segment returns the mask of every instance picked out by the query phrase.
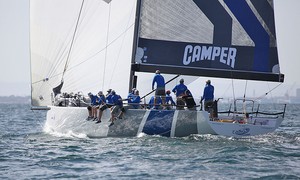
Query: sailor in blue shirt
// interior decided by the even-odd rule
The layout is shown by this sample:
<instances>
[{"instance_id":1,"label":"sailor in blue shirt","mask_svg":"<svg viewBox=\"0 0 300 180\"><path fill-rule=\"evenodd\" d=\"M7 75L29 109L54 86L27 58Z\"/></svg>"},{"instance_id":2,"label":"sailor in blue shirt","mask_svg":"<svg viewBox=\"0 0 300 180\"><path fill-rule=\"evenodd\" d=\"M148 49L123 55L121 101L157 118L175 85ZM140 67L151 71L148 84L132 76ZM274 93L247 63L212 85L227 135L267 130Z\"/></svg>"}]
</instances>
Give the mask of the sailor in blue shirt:
<instances>
[{"instance_id":1,"label":"sailor in blue shirt","mask_svg":"<svg viewBox=\"0 0 300 180\"><path fill-rule=\"evenodd\" d=\"M91 101L90 105L87 107L88 111L88 115L89 114L87 118L86 119L86 120L90 120L96 118L95 109L95 108L97 105L98 97L95 95L94 95L90 92L89 91L88 95Z\"/></svg>"},{"instance_id":2,"label":"sailor in blue shirt","mask_svg":"<svg viewBox=\"0 0 300 180\"><path fill-rule=\"evenodd\" d=\"M113 103L112 100L112 95L113 97L112 92L114 90L109 89L107 92L109 93L106 95L106 102L109 107L110 108Z\"/></svg>"},{"instance_id":3,"label":"sailor in blue shirt","mask_svg":"<svg viewBox=\"0 0 300 180\"><path fill-rule=\"evenodd\" d=\"M112 99L112 92L111 94L112 90L110 89L108 90L107 91L107 92L104 103L101 104L99 108L99 111L97 121L96 123L101 123L102 114L105 109L110 108L111 108L113 104Z\"/></svg>"},{"instance_id":4,"label":"sailor in blue shirt","mask_svg":"<svg viewBox=\"0 0 300 180\"><path fill-rule=\"evenodd\" d=\"M156 70L155 75L152 82L152 88L154 91L154 86L156 82L156 88L154 100L154 104L156 104L156 98L161 97L162 99L162 103L165 104L165 81L163 76L161 75L159 70Z\"/></svg>"},{"instance_id":5,"label":"sailor in blue shirt","mask_svg":"<svg viewBox=\"0 0 300 180\"><path fill-rule=\"evenodd\" d=\"M205 111L208 111L209 110L209 106L210 108L213 104L214 94L214 86L211 85L211 81L209 80L207 80L206 83L206 85L204 89L203 95L200 101L201 105L203 100L204 100L204 103Z\"/></svg>"},{"instance_id":6,"label":"sailor in blue shirt","mask_svg":"<svg viewBox=\"0 0 300 180\"><path fill-rule=\"evenodd\" d=\"M128 104L132 103L132 99L134 95L136 88L133 88L132 91L130 91L127 97Z\"/></svg>"},{"instance_id":7,"label":"sailor in blue shirt","mask_svg":"<svg viewBox=\"0 0 300 180\"><path fill-rule=\"evenodd\" d=\"M170 90L167 90L166 93L166 104L169 104L169 101L171 105L174 106L176 105L174 101L173 100L172 96L169 95L171 94ZM169 110L172 108L169 106L167 106L167 109Z\"/></svg>"},{"instance_id":8,"label":"sailor in blue shirt","mask_svg":"<svg viewBox=\"0 0 300 180\"><path fill-rule=\"evenodd\" d=\"M115 119L115 115L119 109L121 111L119 115L118 116L119 119L122 119L123 114L125 111L124 107L123 106L123 102L121 96L115 93L117 92L113 91L111 92L112 96L111 98L113 105L113 107L111 109L111 124L108 126L112 126L114 123Z\"/></svg>"},{"instance_id":9,"label":"sailor in blue shirt","mask_svg":"<svg viewBox=\"0 0 300 180\"><path fill-rule=\"evenodd\" d=\"M186 90L187 90L187 86L184 85L184 79L180 79L179 83L180 81L180 83L173 88L172 93L173 91L176 95L176 97L178 97L184 95Z\"/></svg>"},{"instance_id":10,"label":"sailor in blue shirt","mask_svg":"<svg viewBox=\"0 0 300 180\"><path fill-rule=\"evenodd\" d=\"M160 97L157 97L156 99L156 103L154 103L154 101L155 97L153 96L152 96L148 104L148 108L159 109L161 104L162 104L162 101Z\"/></svg>"},{"instance_id":11,"label":"sailor in blue shirt","mask_svg":"<svg viewBox=\"0 0 300 180\"><path fill-rule=\"evenodd\" d=\"M128 104L124 106L125 111L129 109L140 109L140 105L139 105L141 101L139 94L139 91L135 88L133 88L131 92L130 91L127 97Z\"/></svg>"},{"instance_id":12,"label":"sailor in blue shirt","mask_svg":"<svg viewBox=\"0 0 300 180\"><path fill-rule=\"evenodd\" d=\"M184 85L184 79L180 79L179 83L180 81L180 83L173 88L172 92L174 92L175 93L177 98L176 101L177 106L176 109L181 110L183 110L185 105L185 103L183 99L182 98L182 97L185 93L186 89L187 91L187 86Z\"/></svg>"},{"instance_id":13,"label":"sailor in blue shirt","mask_svg":"<svg viewBox=\"0 0 300 180\"><path fill-rule=\"evenodd\" d=\"M106 103L106 99L105 96L104 96L102 91L101 90L98 94L99 98L98 96L98 105L100 106L105 104Z\"/></svg>"},{"instance_id":14,"label":"sailor in blue shirt","mask_svg":"<svg viewBox=\"0 0 300 180\"><path fill-rule=\"evenodd\" d=\"M90 93L89 96L91 100L91 105L93 106L97 105L98 98L97 95L92 95L94 94Z\"/></svg>"},{"instance_id":15,"label":"sailor in blue shirt","mask_svg":"<svg viewBox=\"0 0 300 180\"><path fill-rule=\"evenodd\" d=\"M96 119L97 121L97 112L99 108L102 103L101 104L101 99L103 95L102 91L99 91L98 94L93 96L92 101L92 115L95 121Z\"/></svg>"},{"instance_id":16,"label":"sailor in blue shirt","mask_svg":"<svg viewBox=\"0 0 300 180\"><path fill-rule=\"evenodd\" d=\"M112 97L111 95L111 101L113 105L120 105L118 106L123 107L123 104L121 96L115 93L117 92L113 91L111 93Z\"/></svg>"},{"instance_id":17,"label":"sailor in blue shirt","mask_svg":"<svg viewBox=\"0 0 300 180\"><path fill-rule=\"evenodd\" d=\"M139 95L139 91L137 90L135 90L133 95L131 97L131 104L133 108L138 109L140 108L140 105L139 104L141 100Z\"/></svg>"}]
</instances>

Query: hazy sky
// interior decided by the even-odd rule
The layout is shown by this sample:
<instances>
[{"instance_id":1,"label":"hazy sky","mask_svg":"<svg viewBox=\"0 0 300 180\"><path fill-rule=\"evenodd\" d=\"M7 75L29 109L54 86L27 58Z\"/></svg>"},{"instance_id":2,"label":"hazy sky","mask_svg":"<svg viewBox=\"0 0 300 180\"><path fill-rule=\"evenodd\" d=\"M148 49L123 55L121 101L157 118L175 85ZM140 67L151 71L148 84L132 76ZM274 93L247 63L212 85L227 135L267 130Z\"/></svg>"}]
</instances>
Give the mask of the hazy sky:
<instances>
[{"instance_id":1,"label":"hazy sky","mask_svg":"<svg viewBox=\"0 0 300 180\"><path fill-rule=\"evenodd\" d=\"M29 0L0 0L0 96L7 95L30 95L30 71L29 38ZM280 88L284 91L290 91L291 95L295 95L295 89L300 87L300 61L299 56L300 48L300 34L299 36L300 28L300 0L275 0L275 12L278 48L281 68L281 72L285 74L285 83Z\"/></svg>"}]
</instances>

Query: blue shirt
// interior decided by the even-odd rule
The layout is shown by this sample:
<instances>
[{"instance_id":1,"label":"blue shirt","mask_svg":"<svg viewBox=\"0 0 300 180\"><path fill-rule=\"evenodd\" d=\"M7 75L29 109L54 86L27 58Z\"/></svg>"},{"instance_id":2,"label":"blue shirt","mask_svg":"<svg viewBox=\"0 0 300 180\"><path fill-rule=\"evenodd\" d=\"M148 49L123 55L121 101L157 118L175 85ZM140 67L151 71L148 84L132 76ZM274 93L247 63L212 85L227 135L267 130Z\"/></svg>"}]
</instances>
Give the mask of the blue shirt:
<instances>
[{"instance_id":1,"label":"blue shirt","mask_svg":"<svg viewBox=\"0 0 300 180\"><path fill-rule=\"evenodd\" d=\"M175 103L172 98L173 97L168 94L166 94L166 102L168 105L170 100L171 104L171 105L175 105Z\"/></svg>"},{"instance_id":2,"label":"blue shirt","mask_svg":"<svg viewBox=\"0 0 300 180\"><path fill-rule=\"evenodd\" d=\"M112 100L112 104L115 105L119 105L121 108L123 106L123 102L121 96L116 94L114 95L112 95L111 100Z\"/></svg>"},{"instance_id":3,"label":"blue shirt","mask_svg":"<svg viewBox=\"0 0 300 180\"><path fill-rule=\"evenodd\" d=\"M106 96L102 95L98 98L98 104L100 105L105 103L106 101L105 97Z\"/></svg>"},{"instance_id":4,"label":"blue shirt","mask_svg":"<svg viewBox=\"0 0 300 180\"><path fill-rule=\"evenodd\" d=\"M99 96L93 95L90 96L91 101L91 105L97 105L98 97Z\"/></svg>"},{"instance_id":5,"label":"blue shirt","mask_svg":"<svg viewBox=\"0 0 300 180\"><path fill-rule=\"evenodd\" d=\"M157 106L156 104L155 108L159 108L159 105L162 104L162 101L160 97L158 97L156 98L156 102ZM148 104L149 104L149 108L152 108L154 104L154 96L152 96Z\"/></svg>"},{"instance_id":6,"label":"blue shirt","mask_svg":"<svg viewBox=\"0 0 300 180\"><path fill-rule=\"evenodd\" d=\"M127 97L128 104L131 103L132 103L132 99L134 95L134 94L130 92Z\"/></svg>"},{"instance_id":7,"label":"blue shirt","mask_svg":"<svg viewBox=\"0 0 300 180\"><path fill-rule=\"evenodd\" d=\"M153 79L152 85L152 89L154 89L154 84L156 83L157 84L157 88L160 87L165 87L165 81L163 76L159 74L156 74Z\"/></svg>"},{"instance_id":8,"label":"blue shirt","mask_svg":"<svg viewBox=\"0 0 300 180\"><path fill-rule=\"evenodd\" d=\"M183 84L179 84L177 85L173 88L172 92L176 93L176 97L177 97L184 94L187 89L187 88L188 87Z\"/></svg>"},{"instance_id":9,"label":"blue shirt","mask_svg":"<svg viewBox=\"0 0 300 180\"><path fill-rule=\"evenodd\" d=\"M131 98L132 98L131 101L132 104L131 105L136 109L140 108L139 107L139 105L138 105L140 102L140 96L138 95L132 95Z\"/></svg>"},{"instance_id":10,"label":"blue shirt","mask_svg":"<svg viewBox=\"0 0 300 180\"><path fill-rule=\"evenodd\" d=\"M214 98L214 86L213 86L209 84L204 88L203 99L206 101L213 100Z\"/></svg>"},{"instance_id":11,"label":"blue shirt","mask_svg":"<svg viewBox=\"0 0 300 180\"><path fill-rule=\"evenodd\" d=\"M113 104L112 98L112 94L108 94L110 95L107 95L106 99L106 103L109 104Z\"/></svg>"}]
</instances>

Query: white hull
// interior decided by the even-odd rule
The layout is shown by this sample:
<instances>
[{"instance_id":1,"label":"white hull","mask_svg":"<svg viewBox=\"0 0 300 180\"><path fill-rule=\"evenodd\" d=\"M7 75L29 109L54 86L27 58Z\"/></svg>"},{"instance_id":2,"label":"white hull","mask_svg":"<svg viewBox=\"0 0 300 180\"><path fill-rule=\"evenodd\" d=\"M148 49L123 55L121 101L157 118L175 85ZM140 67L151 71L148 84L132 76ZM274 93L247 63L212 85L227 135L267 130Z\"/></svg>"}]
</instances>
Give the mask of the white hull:
<instances>
[{"instance_id":1,"label":"white hull","mask_svg":"<svg viewBox=\"0 0 300 180\"><path fill-rule=\"evenodd\" d=\"M127 110L122 119L116 120L113 126L109 127L110 121L109 123L110 115L109 110L105 110L102 117L102 122L96 125L94 121L89 121L85 120L88 115L87 109L83 107L54 107L53 105L47 113L47 119L45 125L46 132L52 132L64 134L74 133L75 134L82 134L91 137L125 137L136 136L142 133L153 135L158 135L170 137L181 137L188 136L192 134L217 134L227 136L240 137L264 134L275 131L274 130L279 126L283 119L279 118L271 119L257 119L256 124L239 124L237 123L210 121L209 114L205 111L173 110L153 110L133 109Z\"/></svg>"},{"instance_id":2,"label":"white hull","mask_svg":"<svg viewBox=\"0 0 300 180\"><path fill-rule=\"evenodd\" d=\"M280 125L283 120L283 118L251 118L253 119L249 119L247 123L234 123L234 121L231 122L211 121L208 122L214 131L218 134L220 134L226 136L238 137L253 136L270 133L271 132L275 131ZM225 119L229 119L231 117L224 117Z\"/></svg>"}]
</instances>

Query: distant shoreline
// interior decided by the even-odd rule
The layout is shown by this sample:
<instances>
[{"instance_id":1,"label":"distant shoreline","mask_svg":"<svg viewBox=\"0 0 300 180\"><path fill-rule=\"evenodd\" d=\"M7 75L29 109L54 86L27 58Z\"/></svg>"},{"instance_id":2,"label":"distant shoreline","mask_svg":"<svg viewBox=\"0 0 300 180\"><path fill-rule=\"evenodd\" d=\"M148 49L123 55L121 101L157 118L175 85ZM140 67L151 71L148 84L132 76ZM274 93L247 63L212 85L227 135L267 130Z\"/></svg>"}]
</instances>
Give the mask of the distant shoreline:
<instances>
[{"instance_id":1,"label":"distant shoreline","mask_svg":"<svg viewBox=\"0 0 300 180\"><path fill-rule=\"evenodd\" d=\"M3 104L13 104L11 103L20 104L30 104L31 100L31 96L16 96L12 95L10 96L0 96L0 103Z\"/></svg>"},{"instance_id":2,"label":"distant shoreline","mask_svg":"<svg viewBox=\"0 0 300 180\"><path fill-rule=\"evenodd\" d=\"M13 95L9 96L0 96L0 104L31 104L31 96L20 96ZM272 98L266 98L261 100L260 103L267 103L284 104L300 104L300 97L288 97L290 98L282 97L274 97ZM223 101L219 102L222 103L232 103L229 101L232 101L232 98L223 98ZM247 98L250 99L252 98ZM253 99L255 99L254 97Z\"/></svg>"}]
</instances>

